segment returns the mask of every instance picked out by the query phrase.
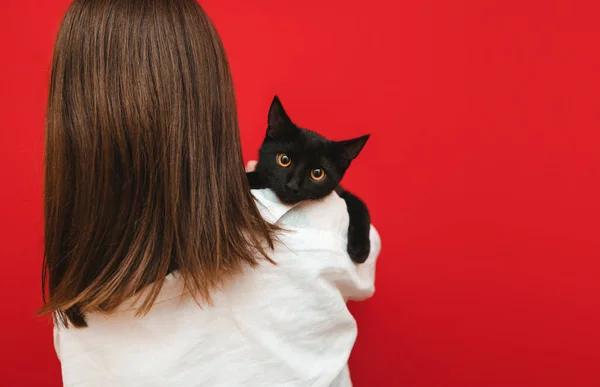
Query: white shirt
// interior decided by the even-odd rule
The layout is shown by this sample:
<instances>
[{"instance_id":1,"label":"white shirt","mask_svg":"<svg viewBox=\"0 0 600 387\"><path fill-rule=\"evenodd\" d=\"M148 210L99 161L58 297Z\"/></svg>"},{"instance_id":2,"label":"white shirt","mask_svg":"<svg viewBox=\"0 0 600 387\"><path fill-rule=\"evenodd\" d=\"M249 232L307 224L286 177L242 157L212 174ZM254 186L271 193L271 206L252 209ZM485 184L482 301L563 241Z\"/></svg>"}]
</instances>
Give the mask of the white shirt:
<instances>
[{"instance_id":1,"label":"white shirt","mask_svg":"<svg viewBox=\"0 0 600 387\"><path fill-rule=\"evenodd\" d=\"M55 348L61 363L64 386L108 387L201 386L291 386L351 386L347 362L357 334L356 322L347 309L345 300L360 300L370 297L374 291L375 260L380 250L380 239L375 229L371 227L371 255L363 265L355 265L346 254L348 219L345 202L335 193L320 201L302 203L292 206L282 204L270 190L254 190L254 195L264 218L289 230L279 236L280 241L271 256L278 265L265 262L255 269L248 269L222 290L213 292L213 306L200 307L189 297L182 297L183 285L176 273L169 275L154 306L146 316L136 318L134 301L125 304L109 315L91 314L87 315L88 329L55 329Z\"/></svg>"}]
</instances>

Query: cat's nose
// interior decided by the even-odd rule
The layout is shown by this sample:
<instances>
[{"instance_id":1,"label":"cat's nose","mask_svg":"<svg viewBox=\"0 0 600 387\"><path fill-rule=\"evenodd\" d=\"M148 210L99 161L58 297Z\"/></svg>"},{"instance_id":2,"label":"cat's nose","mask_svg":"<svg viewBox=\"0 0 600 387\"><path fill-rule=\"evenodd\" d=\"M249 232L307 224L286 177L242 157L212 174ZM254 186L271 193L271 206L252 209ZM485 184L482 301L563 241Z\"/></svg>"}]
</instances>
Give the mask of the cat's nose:
<instances>
[{"instance_id":1,"label":"cat's nose","mask_svg":"<svg viewBox=\"0 0 600 387\"><path fill-rule=\"evenodd\" d=\"M286 186L286 189L294 193L298 193L299 191L299 187L298 183L294 181L289 181L291 182L286 183L285 188Z\"/></svg>"}]
</instances>

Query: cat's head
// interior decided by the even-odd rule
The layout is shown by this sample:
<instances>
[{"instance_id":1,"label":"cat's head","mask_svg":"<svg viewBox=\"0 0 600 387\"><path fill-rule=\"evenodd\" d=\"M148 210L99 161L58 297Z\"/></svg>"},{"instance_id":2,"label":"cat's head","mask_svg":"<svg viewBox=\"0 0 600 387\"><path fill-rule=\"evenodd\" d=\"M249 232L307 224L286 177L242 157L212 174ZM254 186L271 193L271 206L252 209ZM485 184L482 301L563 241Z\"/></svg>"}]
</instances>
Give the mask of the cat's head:
<instances>
[{"instance_id":1,"label":"cat's head","mask_svg":"<svg viewBox=\"0 0 600 387\"><path fill-rule=\"evenodd\" d=\"M270 107L268 118L268 126L265 139L261 147L259 161L255 170L268 180L269 186L283 203L293 204L303 200L323 198L333 191L338 185L352 160L357 157L368 139L368 135L345 141L331 141L312 131L298 127L294 124L286 113L278 97L276 95Z\"/></svg>"}]
</instances>

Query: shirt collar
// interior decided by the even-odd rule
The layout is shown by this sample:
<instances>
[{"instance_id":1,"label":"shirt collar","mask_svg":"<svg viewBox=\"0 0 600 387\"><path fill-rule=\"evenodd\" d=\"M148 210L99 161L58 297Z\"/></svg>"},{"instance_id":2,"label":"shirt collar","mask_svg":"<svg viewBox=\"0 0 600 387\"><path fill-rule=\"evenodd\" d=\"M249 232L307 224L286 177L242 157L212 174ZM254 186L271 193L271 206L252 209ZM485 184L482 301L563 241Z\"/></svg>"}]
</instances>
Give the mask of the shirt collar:
<instances>
[{"instance_id":1,"label":"shirt collar","mask_svg":"<svg viewBox=\"0 0 600 387\"><path fill-rule=\"evenodd\" d=\"M258 203L259 210L264 219L271 223L275 223L284 215L298 204L286 204L280 201L274 192L270 189L257 189L251 191Z\"/></svg>"}]
</instances>

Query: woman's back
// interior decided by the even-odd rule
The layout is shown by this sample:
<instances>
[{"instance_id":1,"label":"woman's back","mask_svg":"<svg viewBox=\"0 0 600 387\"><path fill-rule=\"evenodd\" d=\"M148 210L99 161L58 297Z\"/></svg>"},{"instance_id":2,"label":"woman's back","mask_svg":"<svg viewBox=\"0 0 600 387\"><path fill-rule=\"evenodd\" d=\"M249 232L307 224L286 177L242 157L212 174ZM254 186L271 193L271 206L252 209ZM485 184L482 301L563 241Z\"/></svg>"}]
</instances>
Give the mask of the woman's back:
<instances>
[{"instance_id":1,"label":"woman's back","mask_svg":"<svg viewBox=\"0 0 600 387\"><path fill-rule=\"evenodd\" d=\"M185 291L181 279L176 273L169 275L154 305L147 315L135 319L135 299L124 304L112 315L92 314L88 316L88 328L55 331L55 345L62 364L65 387L81 383L86 386L347 386L351 384L346 364L357 333L356 324L345 305L345 298L360 300L373 294L374 267L380 244L375 228L370 232L374 250L366 264L355 266L349 258L345 248L345 234L348 219L344 202L334 193L321 202L304 203L292 208L282 204L268 191L254 191L265 217L290 231L283 234L272 255L277 265L266 263L254 269L248 269L220 291L213 292L211 307L200 307L190 298L181 297Z\"/></svg>"}]
</instances>

